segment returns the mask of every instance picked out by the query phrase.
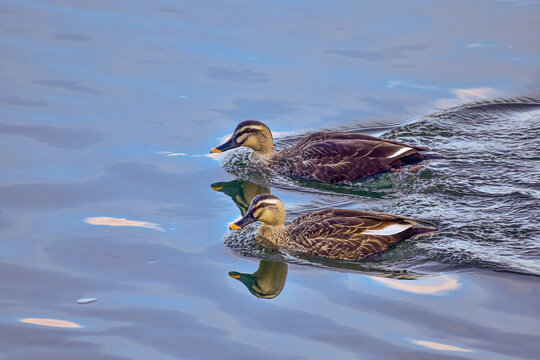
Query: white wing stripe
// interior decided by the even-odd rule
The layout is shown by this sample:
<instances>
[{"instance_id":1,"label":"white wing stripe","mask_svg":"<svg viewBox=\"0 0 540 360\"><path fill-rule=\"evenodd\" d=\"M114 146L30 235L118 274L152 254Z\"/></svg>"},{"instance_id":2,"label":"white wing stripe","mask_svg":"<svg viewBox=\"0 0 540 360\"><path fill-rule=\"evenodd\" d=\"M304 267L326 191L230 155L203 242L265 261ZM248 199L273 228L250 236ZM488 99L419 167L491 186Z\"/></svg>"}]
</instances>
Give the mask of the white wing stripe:
<instances>
[{"instance_id":1,"label":"white wing stripe","mask_svg":"<svg viewBox=\"0 0 540 360\"><path fill-rule=\"evenodd\" d=\"M412 148L408 147L404 147L399 149L398 150L386 158L392 158L397 156L401 154L410 150L412 150Z\"/></svg>"},{"instance_id":2,"label":"white wing stripe","mask_svg":"<svg viewBox=\"0 0 540 360\"><path fill-rule=\"evenodd\" d=\"M412 224L392 224L380 229L369 229L362 232L362 234L371 235L393 235L404 231L409 228L413 226Z\"/></svg>"}]
</instances>

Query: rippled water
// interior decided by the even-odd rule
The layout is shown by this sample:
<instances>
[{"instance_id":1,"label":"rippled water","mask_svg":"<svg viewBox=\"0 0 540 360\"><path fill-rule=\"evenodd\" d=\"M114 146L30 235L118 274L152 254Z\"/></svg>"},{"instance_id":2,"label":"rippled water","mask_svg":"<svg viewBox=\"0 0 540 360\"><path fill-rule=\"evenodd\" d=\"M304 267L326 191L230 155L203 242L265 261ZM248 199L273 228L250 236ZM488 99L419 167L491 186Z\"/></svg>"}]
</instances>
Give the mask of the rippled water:
<instances>
[{"instance_id":1,"label":"rippled water","mask_svg":"<svg viewBox=\"0 0 540 360\"><path fill-rule=\"evenodd\" d=\"M251 160L249 150L224 158L224 167L231 172L260 183L301 191L310 191L304 187L309 186L317 193L341 193L342 197L332 196L331 200L301 207L303 211L319 209L321 204L325 207L360 207L369 210L383 211L435 221L439 227L440 233L427 239L399 244L399 250L387 253L375 264L382 269L392 268L406 270L436 271L480 267L540 275L540 229L536 220L540 217L540 159L539 155L540 123L540 100L531 98L492 101L465 105L422 118L410 124L397 127L383 136L416 145L426 146L443 158L425 161L421 170L417 172L408 171L380 175L350 186L328 185L286 178L257 167L257 162ZM228 245L245 255L258 256L267 251L252 244L252 236L229 235ZM348 268L369 269L375 265L350 262ZM382 199L366 208L362 196ZM304 135L276 142L282 146L289 145ZM269 192L265 190L253 189L251 194ZM367 129L350 127L348 131L362 131Z\"/></svg>"},{"instance_id":2,"label":"rippled water","mask_svg":"<svg viewBox=\"0 0 540 360\"><path fill-rule=\"evenodd\" d=\"M457 0L452 2L410 1L255 2L6 0L0 3L0 269L0 359L381 359L538 359L540 339L538 256L538 136L539 3L532 1ZM237 168L232 176L207 152L244 119L262 120L276 133L281 148L318 129L360 131L428 146L444 158L426 162L420 172L387 174L344 187L298 182ZM239 216L253 193L273 192L285 202L290 220L305 211L328 207L342 207L392 212L434 220L441 230L436 236L401 243L377 261L351 263L299 257L255 248L247 236L229 232L227 224ZM247 153L240 151L230 155L243 162Z\"/></svg>"}]
</instances>

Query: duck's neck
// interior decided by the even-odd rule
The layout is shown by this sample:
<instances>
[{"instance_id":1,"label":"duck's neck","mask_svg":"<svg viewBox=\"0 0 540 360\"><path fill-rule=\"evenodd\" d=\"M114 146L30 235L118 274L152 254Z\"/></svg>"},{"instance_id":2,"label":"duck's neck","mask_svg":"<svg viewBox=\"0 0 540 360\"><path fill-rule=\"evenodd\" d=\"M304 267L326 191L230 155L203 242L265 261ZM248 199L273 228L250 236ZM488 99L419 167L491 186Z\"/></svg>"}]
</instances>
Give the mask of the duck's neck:
<instances>
[{"instance_id":1,"label":"duck's neck","mask_svg":"<svg viewBox=\"0 0 540 360\"><path fill-rule=\"evenodd\" d=\"M268 162L274 157L275 153L274 146L272 141L263 144L260 148L256 149L254 149L254 152L259 159L263 162Z\"/></svg>"},{"instance_id":2,"label":"duck's neck","mask_svg":"<svg viewBox=\"0 0 540 360\"><path fill-rule=\"evenodd\" d=\"M262 223L258 230L259 235L274 245L282 247L286 245L286 229L284 225L270 225Z\"/></svg>"}]
</instances>

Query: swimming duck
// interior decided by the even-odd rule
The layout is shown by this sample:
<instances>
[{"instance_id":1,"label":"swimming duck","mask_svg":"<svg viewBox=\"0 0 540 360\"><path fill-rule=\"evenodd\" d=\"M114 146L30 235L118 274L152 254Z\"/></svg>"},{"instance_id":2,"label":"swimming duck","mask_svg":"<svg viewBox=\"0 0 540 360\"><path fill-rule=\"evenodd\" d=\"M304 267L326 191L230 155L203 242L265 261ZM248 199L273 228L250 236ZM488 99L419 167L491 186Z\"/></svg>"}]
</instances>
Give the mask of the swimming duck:
<instances>
[{"instance_id":1,"label":"swimming duck","mask_svg":"<svg viewBox=\"0 0 540 360\"><path fill-rule=\"evenodd\" d=\"M260 162L280 173L290 176L330 183L347 183L380 173L395 170L396 167L420 161L424 159L421 152L429 149L423 147L408 145L397 141L377 138L368 135L342 132L319 132L311 134L294 145L277 152L275 151L271 130L263 123L252 119L239 123L230 139L223 144L212 149L210 153L218 153L242 146L250 147Z\"/></svg>"},{"instance_id":2,"label":"swimming duck","mask_svg":"<svg viewBox=\"0 0 540 360\"><path fill-rule=\"evenodd\" d=\"M294 252L334 259L351 260L358 260L375 257L401 241L426 233L436 231L434 227L420 225L428 222L385 213L367 212L345 209L333 209L310 212L299 217L285 227L285 209L283 204L276 196L267 194L257 196L253 199L247 212L241 219L230 225L230 230L237 230L256 221L261 221L256 241L265 247L276 248L282 247Z\"/></svg>"},{"instance_id":3,"label":"swimming duck","mask_svg":"<svg viewBox=\"0 0 540 360\"><path fill-rule=\"evenodd\" d=\"M242 273L233 271L229 272L229 276L242 282L250 292L250 293L259 298L271 299L277 297L284 288L288 270L287 264L282 262L267 260L261 260L257 271L252 274Z\"/></svg>"}]
</instances>

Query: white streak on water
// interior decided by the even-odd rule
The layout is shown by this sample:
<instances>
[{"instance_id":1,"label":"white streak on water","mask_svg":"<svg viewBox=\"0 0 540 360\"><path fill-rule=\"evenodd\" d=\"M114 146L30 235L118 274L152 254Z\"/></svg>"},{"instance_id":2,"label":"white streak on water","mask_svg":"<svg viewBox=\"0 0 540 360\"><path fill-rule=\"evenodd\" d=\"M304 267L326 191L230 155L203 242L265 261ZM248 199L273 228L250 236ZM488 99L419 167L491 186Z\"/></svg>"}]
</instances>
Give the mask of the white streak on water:
<instances>
[{"instance_id":1,"label":"white streak on water","mask_svg":"<svg viewBox=\"0 0 540 360\"><path fill-rule=\"evenodd\" d=\"M152 229L160 231L164 231L159 225L151 222L133 220L129 220L125 218L103 217L89 217L84 219L84 222L93 225L111 226L122 227L138 227Z\"/></svg>"},{"instance_id":2,"label":"white streak on water","mask_svg":"<svg viewBox=\"0 0 540 360\"><path fill-rule=\"evenodd\" d=\"M462 286L457 276L441 275L442 276L422 278L414 280L408 280L379 277L374 276L370 278L393 289L419 294L428 295L442 295L449 291L457 289Z\"/></svg>"},{"instance_id":3,"label":"white streak on water","mask_svg":"<svg viewBox=\"0 0 540 360\"><path fill-rule=\"evenodd\" d=\"M423 340L411 340L411 342L417 345L423 346L430 349L434 350L445 351L466 352L472 352L472 350L459 347L451 345L444 344L436 342L429 341Z\"/></svg>"},{"instance_id":4,"label":"white streak on water","mask_svg":"<svg viewBox=\"0 0 540 360\"><path fill-rule=\"evenodd\" d=\"M78 299L77 302L79 304L88 304L94 302L98 300L97 298L80 298L82 299Z\"/></svg>"}]
</instances>

